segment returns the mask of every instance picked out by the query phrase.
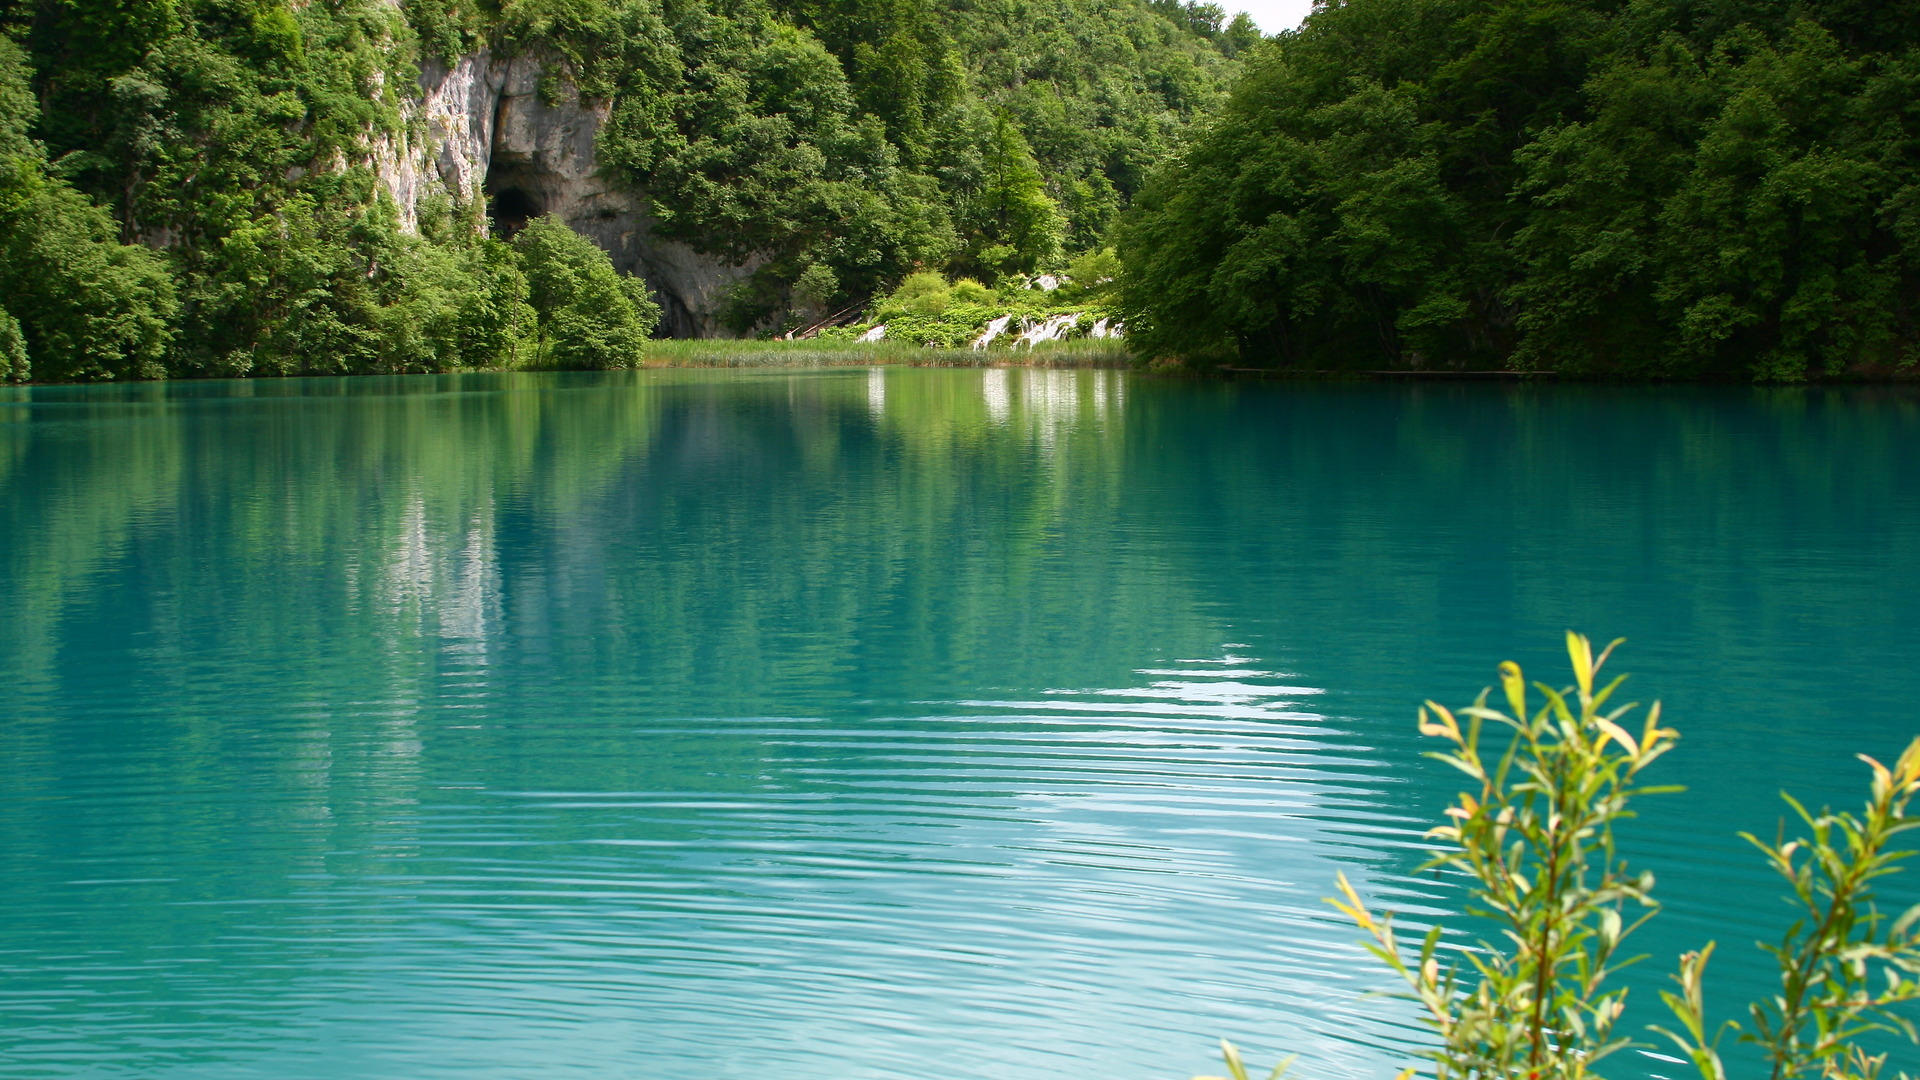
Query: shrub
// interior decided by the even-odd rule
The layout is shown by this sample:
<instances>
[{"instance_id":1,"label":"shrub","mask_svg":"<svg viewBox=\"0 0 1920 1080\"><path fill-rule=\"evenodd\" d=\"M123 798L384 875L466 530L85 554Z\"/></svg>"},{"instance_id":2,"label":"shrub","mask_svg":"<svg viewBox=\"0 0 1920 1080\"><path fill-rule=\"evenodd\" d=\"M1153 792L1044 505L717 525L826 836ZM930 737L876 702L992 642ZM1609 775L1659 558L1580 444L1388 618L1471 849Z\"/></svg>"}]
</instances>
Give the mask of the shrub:
<instances>
[{"instance_id":1,"label":"shrub","mask_svg":"<svg viewBox=\"0 0 1920 1080\"><path fill-rule=\"evenodd\" d=\"M993 291L976 279L964 277L954 282L949 292L950 299L957 304L982 305L990 304L996 299Z\"/></svg>"},{"instance_id":2,"label":"shrub","mask_svg":"<svg viewBox=\"0 0 1920 1080\"><path fill-rule=\"evenodd\" d=\"M938 316L944 314L952 298L950 288L945 278L937 272L923 271L908 275L895 290L875 306L876 318L882 321L897 317L903 313L927 316Z\"/></svg>"},{"instance_id":3,"label":"shrub","mask_svg":"<svg viewBox=\"0 0 1920 1080\"><path fill-rule=\"evenodd\" d=\"M0 382L25 382L30 376L30 366L23 333L18 320L4 309L0 307Z\"/></svg>"},{"instance_id":4,"label":"shrub","mask_svg":"<svg viewBox=\"0 0 1920 1080\"><path fill-rule=\"evenodd\" d=\"M393 302L378 310L382 329L382 369L392 372L422 372L495 365L510 361L516 340L534 331L536 315L527 302L529 287L514 250L500 241L483 240L466 247L438 246L420 240L403 248L397 262L398 295Z\"/></svg>"},{"instance_id":5,"label":"shrub","mask_svg":"<svg viewBox=\"0 0 1920 1080\"><path fill-rule=\"evenodd\" d=\"M529 291L528 297L536 317L536 354L533 366L578 369L626 367L638 364L645 344L660 317L659 307L646 294L644 282L617 273L605 252L552 216L536 217L512 242L521 256Z\"/></svg>"},{"instance_id":6,"label":"shrub","mask_svg":"<svg viewBox=\"0 0 1920 1080\"><path fill-rule=\"evenodd\" d=\"M38 360L42 376L60 379L103 379L157 376L172 330L176 294L163 258L146 249L119 244L116 225L108 213L62 179L48 175L44 149L27 135L40 116L24 51L5 35L0 33L0 293L8 308L0 316L0 379L25 379L28 351Z\"/></svg>"},{"instance_id":7,"label":"shrub","mask_svg":"<svg viewBox=\"0 0 1920 1080\"><path fill-rule=\"evenodd\" d=\"M793 299L802 307L822 311L827 310L840 292L840 284L837 277L829 267L822 263L815 263L808 266L796 279L793 286Z\"/></svg>"},{"instance_id":8,"label":"shrub","mask_svg":"<svg viewBox=\"0 0 1920 1080\"><path fill-rule=\"evenodd\" d=\"M164 373L160 364L172 335L176 306L174 285L162 257L149 250L117 243L112 219L77 190L57 179L45 176L29 158L0 161L0 294L20 323L42 379L77 380L156 377Z\"/></svg>"}]
</instances>

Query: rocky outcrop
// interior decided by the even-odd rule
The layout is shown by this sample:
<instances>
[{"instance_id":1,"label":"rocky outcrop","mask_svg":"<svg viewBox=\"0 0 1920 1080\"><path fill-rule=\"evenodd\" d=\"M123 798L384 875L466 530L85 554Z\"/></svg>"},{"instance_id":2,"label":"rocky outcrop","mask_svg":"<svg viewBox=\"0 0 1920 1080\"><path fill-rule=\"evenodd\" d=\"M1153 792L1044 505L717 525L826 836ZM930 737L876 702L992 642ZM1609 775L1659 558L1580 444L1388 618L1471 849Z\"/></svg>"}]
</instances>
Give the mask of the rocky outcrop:
<instances>
[{"instance_id":1,"label":"rocky outcrop","mask_svg":"<svg viewBox=\"0 0 1920 1080\"><path fill-rule=\"evenodd\" d=\"M724 334L715 317L727 291L754 271L757 263L735 264L657 235L643 194L602 174L596 159L596 135L607 118L611 103L583 98L565 82L541 94L542 65L534 56L496 57L484 50L464 56L451 68L429 60L423 67L408 132L373 146L376 171L400 208L403 227L414 229L420 200L437 192L486 201L496 235L509 235L533 215L553 213L608 252L617 269L645 277L663 309L662 331L674 337L710 337Z\"/></svg>"}]
</instances>

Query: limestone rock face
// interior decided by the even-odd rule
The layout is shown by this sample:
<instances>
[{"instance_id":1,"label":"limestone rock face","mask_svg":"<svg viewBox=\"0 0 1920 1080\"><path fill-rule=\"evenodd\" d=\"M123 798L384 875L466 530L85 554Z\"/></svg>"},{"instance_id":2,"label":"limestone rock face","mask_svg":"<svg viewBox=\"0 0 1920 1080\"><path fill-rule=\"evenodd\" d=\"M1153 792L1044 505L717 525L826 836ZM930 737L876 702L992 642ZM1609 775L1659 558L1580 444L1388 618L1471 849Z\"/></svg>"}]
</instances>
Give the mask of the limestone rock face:
<instances>
[{"instance_id":1,"label":"limestone rock face","mask_svg":"<svg viewBox=\"0 0 1920 1080\"><path fill-rule=\"evenodd\" d=\"M435 192L487 201L496 235L511 235L531 216L551 213L607 251L617 269L644 277L663 308L661 330L675 337L710 337L725 334L714 317L728 289L757 269L757 260L738 265L656 234L642 194L599 173L594 139L609 114L610 103L583 98L563 80L545 100L540 92L542 65L536 57L498 58L484 50L463 56L451 68L430 59L422 65L417 98L409 103L412 122L405 136L378 140L371 149L375 168L400 209L403 228L414 229L419 201Z\"/></svg>"}]
</instances>

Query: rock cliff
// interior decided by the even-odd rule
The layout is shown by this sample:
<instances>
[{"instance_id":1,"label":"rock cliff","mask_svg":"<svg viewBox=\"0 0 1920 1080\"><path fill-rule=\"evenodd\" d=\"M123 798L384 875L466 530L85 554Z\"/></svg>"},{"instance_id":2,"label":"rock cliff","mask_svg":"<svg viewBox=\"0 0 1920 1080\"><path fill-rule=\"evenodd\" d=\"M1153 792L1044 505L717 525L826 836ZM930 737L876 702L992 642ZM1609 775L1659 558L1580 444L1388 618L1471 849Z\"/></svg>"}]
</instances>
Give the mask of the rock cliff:
<instances>
[{"instance_id":1,"label":"rock cliff","mask_svg":"<svg viewBox=\"0 0 1920 1080\"><path fill-rule=\"evenodd\" d=\"M726 334L714 316L729 288L752 273L757 264L736 265L656 234L642 193L600 174L594 140L609 111L609 102L584 99L564 80L545 97L539 92L543 66L535 56L496 57L484 50L464 56L450 67L429 59L422 67L417 94L407 105L413 121L403 135L377 142L372 151L377 172L399 206L403 227L414 229L416 209L423 198L440 191L465 199L485 198L495 235L511 236L531 215L554 214L607 251L617 269L645 277L662 308L661 331L673 337L712 337Z\"/></svg>"}]
</instances>

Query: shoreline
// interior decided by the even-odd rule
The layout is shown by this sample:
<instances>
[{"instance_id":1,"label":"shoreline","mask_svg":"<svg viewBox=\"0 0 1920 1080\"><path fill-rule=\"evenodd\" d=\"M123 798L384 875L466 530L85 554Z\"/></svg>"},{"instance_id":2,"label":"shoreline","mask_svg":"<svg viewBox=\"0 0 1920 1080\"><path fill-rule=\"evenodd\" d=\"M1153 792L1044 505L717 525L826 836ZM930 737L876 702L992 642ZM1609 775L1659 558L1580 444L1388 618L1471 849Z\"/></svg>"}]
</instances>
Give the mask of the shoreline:
<instances>
[{"instance_id":1,"label":"shoreline","mask_svg":"<svg viewBox=\"0 0 1920 1080\"><path fill-rule=\"evenodd\" d=\"M1019 349L928 348L909 344L740 339L663 339L650 342L636 364L604 368L499 367L487 366L411 372L291 372L286 374L181 376L146 379L0 382L0 390L45 387L125 386L229 381L270 383L292 379L349 379L438 375L687 370L870 368L877 367L1131 371L1143 377L1216 383L1253 382L1343 383L1400 382L1678 386L1751 386L1759 388L1920 387L1920 366L1910 371L1849 372L1787 381L1760 381L1736 372L1674 375L1503 370L1308 369L1279 367L1203 366L1137 360L1121 339L1079 339Z\"/></svg>"}]
</instances>

